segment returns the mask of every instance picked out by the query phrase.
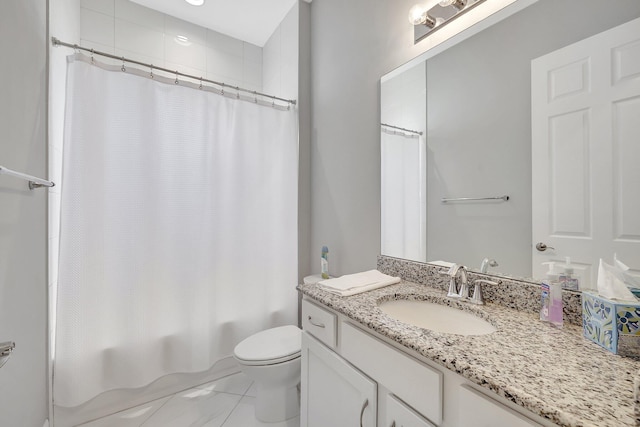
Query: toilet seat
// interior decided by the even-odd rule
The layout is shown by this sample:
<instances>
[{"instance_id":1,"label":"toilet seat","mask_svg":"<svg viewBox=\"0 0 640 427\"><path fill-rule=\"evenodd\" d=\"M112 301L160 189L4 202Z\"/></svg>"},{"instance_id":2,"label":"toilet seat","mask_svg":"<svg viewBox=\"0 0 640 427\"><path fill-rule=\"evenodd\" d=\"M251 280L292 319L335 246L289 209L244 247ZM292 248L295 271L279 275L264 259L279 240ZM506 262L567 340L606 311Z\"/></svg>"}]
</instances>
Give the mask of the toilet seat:
<instances>
[{"instance_id":1,"label":"toilet seat","mask_svg":"<svg viewBox=\"0 0 640 427\"><path fill-rule=\"evenodd\" d=\"M289 325L265 330L257 333L240 342L234 349L234 357L241 363L248 365L271 365L286 362L301 356L301 331L297 326Z\"/></svg>"}]
</instances>

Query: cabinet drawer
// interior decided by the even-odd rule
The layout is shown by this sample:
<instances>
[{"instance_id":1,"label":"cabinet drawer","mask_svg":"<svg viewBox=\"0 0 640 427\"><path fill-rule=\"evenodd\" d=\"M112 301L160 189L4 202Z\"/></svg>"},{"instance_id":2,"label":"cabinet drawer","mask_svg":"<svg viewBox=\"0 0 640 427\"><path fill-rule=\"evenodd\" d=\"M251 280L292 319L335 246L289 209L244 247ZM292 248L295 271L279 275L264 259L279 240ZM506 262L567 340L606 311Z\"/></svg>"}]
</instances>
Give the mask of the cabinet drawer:
<instances>
[{"instance_id":1,"label":"cabinet drawer","mask_svg":"<svg viewBox=\"0 0 640 427\"><path fill-rule=\"evenodd\" d=\"M461 425L471 425L478 427L540 427L540 425L532 421L526 417L494 400L482 393L466 385L461 385L460 393L459 414Z\"/></svg>"},{"instance_id":2,"label":"cabinet drawer","mask_svg":"<svg viewBox=\"0 0 640 427\"><path fill-rule=\"evenodd\" d=\"M334 314L306 300L302 300L302 325L303 329L318 339L331 348L335 349L337 344L336 339L337 316Z\"/></svg>"},{"instance_id":3,"label":"cabinet drawer","mask_svg":"<svg viewBox=\"0 0 640 427\"><path fill-rule=\"evenodd\" d=\"M387 413L385 426L394 427L436 427L435 425L429 422L393 395L387 393L386 404L386 409Z\"/></svg>"},{"instance_id":4,"label":"cabinet drawer","mask_svg":"<svg viewBox=\"0 0 640 427\"><path fill-rule=\"evenodd\" d=\"M391 392L411 407L423 415L433 423L438 425L442 422L443 400L443 374L362 331L358 328L348 323L342 323L340 343L343 357L359 368L367 375L384 386Z\"/></svg>"}]
</instances>

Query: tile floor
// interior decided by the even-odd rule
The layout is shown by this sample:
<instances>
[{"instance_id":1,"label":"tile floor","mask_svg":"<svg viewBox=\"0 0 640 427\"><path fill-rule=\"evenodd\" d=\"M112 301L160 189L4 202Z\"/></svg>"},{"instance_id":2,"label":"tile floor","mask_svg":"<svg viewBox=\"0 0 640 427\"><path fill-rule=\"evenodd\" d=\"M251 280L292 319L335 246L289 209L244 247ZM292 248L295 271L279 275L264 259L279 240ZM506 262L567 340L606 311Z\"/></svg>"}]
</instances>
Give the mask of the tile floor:
<instances>
[{"instance_id":1,"label":"tile floor","mask_svg":"<svg viewBox=\"0 0 640 427\"><path fill-rule=\"evenodd\" d=\"M255 388L251 381L242 372L163 398L81 425L81 427L300 427L299 417L279 423L263 423L255 419L254 412Z\"/></svg>"}]
</instances>

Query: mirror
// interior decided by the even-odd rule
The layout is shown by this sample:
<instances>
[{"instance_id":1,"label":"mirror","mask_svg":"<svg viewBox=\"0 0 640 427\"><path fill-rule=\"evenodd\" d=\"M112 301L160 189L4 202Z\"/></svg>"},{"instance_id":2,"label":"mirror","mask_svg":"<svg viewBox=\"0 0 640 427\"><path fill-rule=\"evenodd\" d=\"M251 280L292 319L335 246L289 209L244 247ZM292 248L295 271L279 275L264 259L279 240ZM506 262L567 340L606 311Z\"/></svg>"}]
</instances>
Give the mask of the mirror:
<instances>
[{"instance_id":1,"label":"mirror","mask_svg":"<svg viewBox=\"0 0 640 427\"><path fill-rule=\"evenodd\" d=\"M534 220L549 213L532 212L532 186L540 176L532 167L532 60L622 24L640 16L640 3L635 0L604 2L597 0L540 0L424 61L414 60L381 78L381 122L391 126L381 126L381 246L383 255L425 262L444 260L463 264L478 271L484 258L496 259L498 266L489 268L488 273L523 278L542 278L539 260L564 261L565 256L574 256L572 263L587 283L596 271L578 255L580 248L562 246L542 252L534 248L539 241L553 247L552 242L532 237ZM620 238L633 243L619 253L620 259L634 268L640 267L640 247L640 225L627 217L626 228L638 231ZM629 178L635 180L635 193L630 185L624 195L627 205L640 207L639 175ZM577 154L572 165L570 155L565 153L566 171L575 170L582 174L585 154ZM575 222L587 221L591 231L603 219L596 213L582 219L578 208ZM637 43L632 50L636 86L640 70L640 50ZM587 244L590 236L570 231L556 234ZM613 255L612 247L605 247L599 256L611 262ZM442 202L458 198L496 198L490 200ZM590 206L598 205L602 200L585 200L586 196L578 199ZM632 158L637 166L640 150L627 152ZM575 211L563 214L570 221ZM576 185L576 193L583 189Z\"/></svg>"}]
</instances>

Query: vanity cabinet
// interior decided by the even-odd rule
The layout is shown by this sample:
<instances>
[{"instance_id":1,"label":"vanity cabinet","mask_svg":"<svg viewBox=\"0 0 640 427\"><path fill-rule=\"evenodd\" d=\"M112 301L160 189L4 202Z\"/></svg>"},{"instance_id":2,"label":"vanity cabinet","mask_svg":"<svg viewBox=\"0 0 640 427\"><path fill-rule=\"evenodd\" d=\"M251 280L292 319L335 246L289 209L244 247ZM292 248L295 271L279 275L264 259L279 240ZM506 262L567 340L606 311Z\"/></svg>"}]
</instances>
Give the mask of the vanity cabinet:
<instances>
[{"instance_id":1,"label":"vanity cabinet","mask_svg":"<svg viewBox=\"0 0 640 427\"><path fill-rule=\"evenodd\" d=\"M414 356L409 350L331 310L304 299L302 307L303 320L301 398L301 427L353 426L390 427L527 427L537 426L553 427L554 424L518 406L480 388L456 373L440 367L418 355Z\"/></svg>"},{"instance_id":2,"label":"vanity cabinet","mask_svg":"<svg viewBox=\"0 0 640 427\"><path fill-rule=\"evenodd\" d=\"M436 425L431 423L414 410L407 405L392 394L386 394L386 422L383 426L390 427L436 427Z\"/></svg>"},{"instance_id":3,"label":"vanity cabinet","mask_svg":"<svg viewBox=\"0 0 640 427\"><path fill-rule=\"evenodd\" d=\"M302 335L301 404L301 426L310 427L347 426L376 427L377 423L377 384L307 333L305 331Z\"/></svg>"},{"instance_id":4,"label":"vanity cabinet","mask_svg":"<svg viewBox=\"0 0 640 427\"><path fill-rule=\"evenodd\" d=\"M479 427L531 427L539 425L518 413L494 401L490 398L467 385L461 385L461 400L465 404L460 406L460 419L461 425Z\"/></svg>"}]
</instances>

